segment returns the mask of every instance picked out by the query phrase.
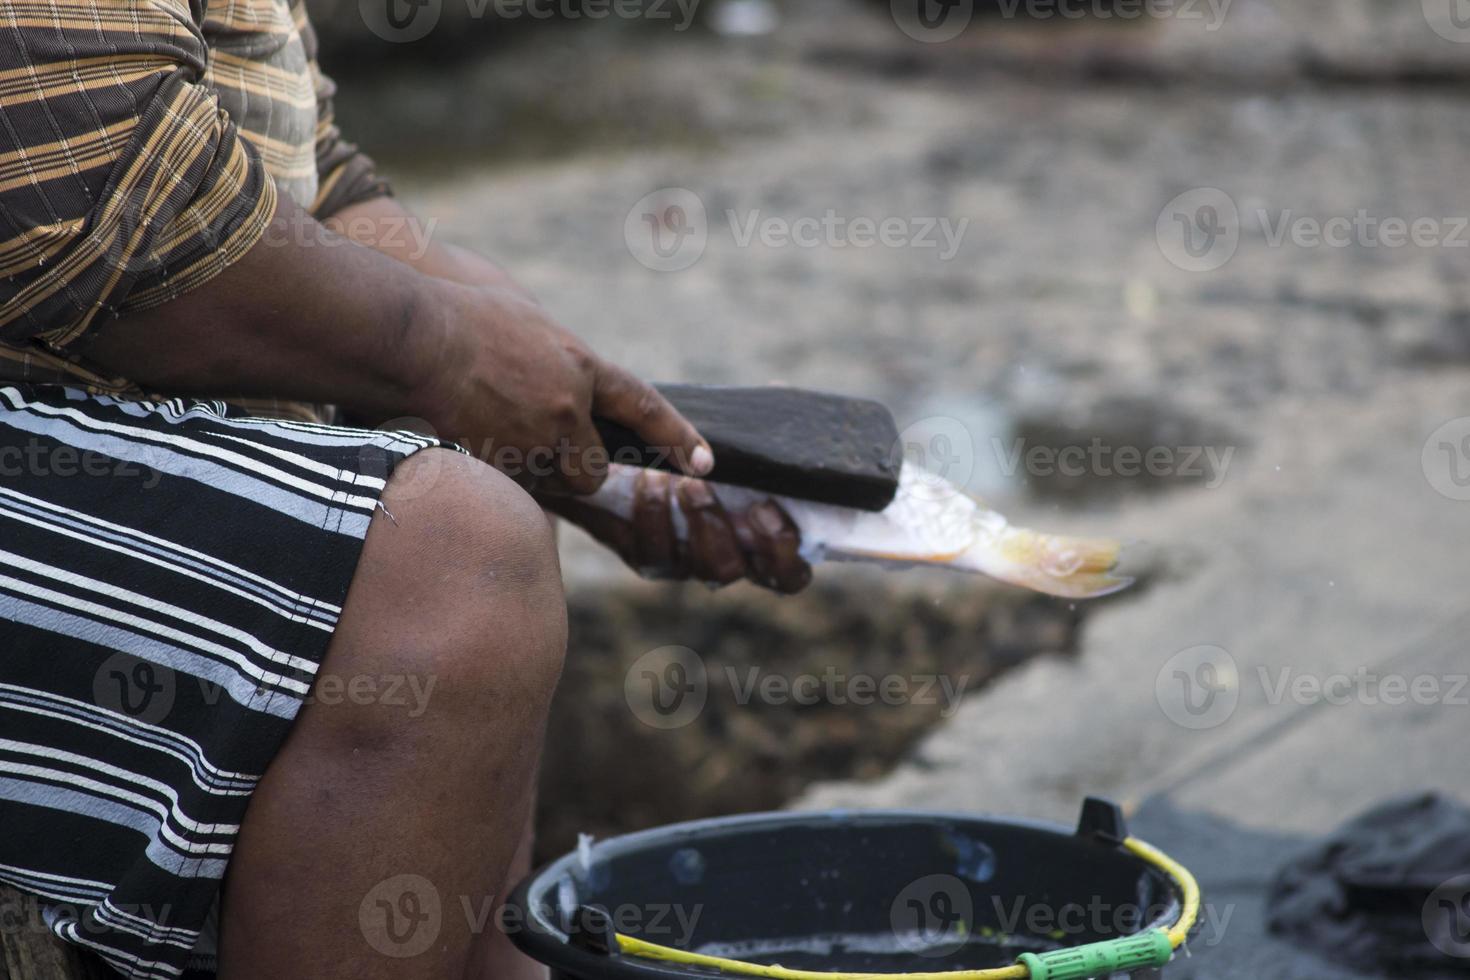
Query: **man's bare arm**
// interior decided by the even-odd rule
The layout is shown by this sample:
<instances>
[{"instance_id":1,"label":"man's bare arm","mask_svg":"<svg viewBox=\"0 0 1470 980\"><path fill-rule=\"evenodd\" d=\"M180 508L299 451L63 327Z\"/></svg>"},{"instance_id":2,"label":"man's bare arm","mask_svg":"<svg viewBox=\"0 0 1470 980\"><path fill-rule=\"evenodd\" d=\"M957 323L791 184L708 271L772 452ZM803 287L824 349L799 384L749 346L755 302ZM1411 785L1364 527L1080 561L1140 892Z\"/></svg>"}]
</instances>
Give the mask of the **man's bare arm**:
<instances>
[{"instance_id":1,"label":"man's bare arm","mask_svg":"<svg viewBox=\"0 0 1470 980\"><path fill-rule=\"evenodd\" d=\"M353 203L322 222L326 227L344 236L407 264L426 275L474 286L501 286L531 299L531 294L502 268L474 251L436 238L434 222L425 221L404 206L396 198L384 196Z\"/></svg>"},{"instance_id":2,"label":"man's bare arm","mask_svg":"<svg viewBox=\"0 0 1470 980\"><path fill-rule=\"evenodd\" d=\"M101 367L163 392L221 397L272 397L336 403L371 421L409 415L425 418L444 436L511 447L524 454L554 449L563 487L579 494L593 491L603 479L592 414L624 422L653 444L671 447L689 472L702 476L714 461L695 429L647 384L600 358L523 295L505 287L466 285L427 275L407 264L333 234L284 197L267 235L234 265L200 288L150 311L134 314L98 329L85 352Z\"/></svg>"}]
</instances>

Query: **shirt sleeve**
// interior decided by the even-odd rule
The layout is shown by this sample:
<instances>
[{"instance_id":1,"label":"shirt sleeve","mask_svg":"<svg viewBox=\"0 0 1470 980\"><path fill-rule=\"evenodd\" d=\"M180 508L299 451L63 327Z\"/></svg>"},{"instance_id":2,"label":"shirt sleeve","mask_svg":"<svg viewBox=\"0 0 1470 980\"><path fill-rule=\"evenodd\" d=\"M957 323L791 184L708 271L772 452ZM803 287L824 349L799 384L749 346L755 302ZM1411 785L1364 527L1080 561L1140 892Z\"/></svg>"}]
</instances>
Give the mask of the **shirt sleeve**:
<instances>
[{"instance_id":1,"label":"shirt sleeve","mask_svg":"<svg viewBox=\"0 0 1470 980\"><path fill-rule=\"evenodd\" d=\"M354 144L344 139L335 121L333 101L336 91L336 84L322 72L318 60L318 39L305 7L304 0L293 0L293 14L311 72L317 103L317 120L315 143L318 191L310 210L314 218L325 219L354 203L393 194L390 184L378 175L375 163Z\"/></svg>"},{"instance_id":2,"label":"shirt sleeve","mask_svg":"<svg viewBox=\"0 0 1470 980\"><path fill-rule=\"evenodd\" d=\"M40 0L22 5L0 4L0 125L5 132L0 148L0 343L37 344L60 351L103 317L156 306L203 284L233 263L262 237L276 207L276 189L255 152L241 137L210 89L200 83L208 53L187 0L99 3L94 0Z\"/></svg>"}]
</instances>

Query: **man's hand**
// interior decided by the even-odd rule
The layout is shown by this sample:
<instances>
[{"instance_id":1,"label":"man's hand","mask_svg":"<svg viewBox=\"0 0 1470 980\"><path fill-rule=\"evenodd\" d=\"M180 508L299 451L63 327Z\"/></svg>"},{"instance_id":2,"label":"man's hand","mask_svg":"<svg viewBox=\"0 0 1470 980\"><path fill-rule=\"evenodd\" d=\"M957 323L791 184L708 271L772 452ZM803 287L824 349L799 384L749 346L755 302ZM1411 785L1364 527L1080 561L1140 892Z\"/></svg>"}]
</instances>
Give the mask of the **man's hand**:
<instances>
[{"instance_id":1,"label":"man's hand","mask_svg":"<svg viewBox=\"0 0 1470 980\"><path fill-rule=\"evenodd\" d=\"M811 583L811 567L799 556L800 534L786 513L770 499L742 511L727 512L704 482L659 471L642 470L637 477L632 519L626 520L574 497L542 496L538 498L545 508L578 524L620 556L631 568L648 578L690 578L721 586L743 578L780 593L796 593ZM687 540L681 540L675 531L674 514L675 505L687 523Z\"/></svg>"},{"instance_id":2,"label":"man's hand","mask_svg":"<svg viewBox=\"0 0 1470 980\"><path fill-rule=\"evenodd\" d=\"M649 384L594 354L584 343L554 321L535 301L504 287L465 287L445 282L449 338L440 367L415 400L425 408L425 418L444 436L464 442L471 452L493 462L533 490L590 494L602 484L608 459L592 420L596 415L636 431L650 445L667 451L685 473L704 476L713 468L713 454L699 433Z\"/></svg>"}]
</instances>

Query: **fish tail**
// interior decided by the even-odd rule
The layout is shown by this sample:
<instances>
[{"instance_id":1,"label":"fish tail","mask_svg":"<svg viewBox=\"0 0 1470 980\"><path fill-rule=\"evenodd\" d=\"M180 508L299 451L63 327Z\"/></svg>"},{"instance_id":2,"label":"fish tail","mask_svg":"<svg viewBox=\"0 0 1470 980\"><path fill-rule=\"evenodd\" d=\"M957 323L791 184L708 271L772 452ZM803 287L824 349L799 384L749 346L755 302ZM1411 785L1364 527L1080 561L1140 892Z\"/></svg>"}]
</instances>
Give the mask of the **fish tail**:
<instances>
[{"instance_id":1,"label":"fish tail","mask_svg":"<svg viewBox=\"0 0 1470 980\"><path fill-rule=\"evenodd\" d=\"M1112 539L1071 537L1044 534L1024 529L1011 529L1000 548L1000 560L987 569L995 578L1051 595L1067 598L1095 598L1116 592L1133 584L1135 578L1119 573L1118 569L1123 549L1121 542Z\"/></svg>"}]
</instances>

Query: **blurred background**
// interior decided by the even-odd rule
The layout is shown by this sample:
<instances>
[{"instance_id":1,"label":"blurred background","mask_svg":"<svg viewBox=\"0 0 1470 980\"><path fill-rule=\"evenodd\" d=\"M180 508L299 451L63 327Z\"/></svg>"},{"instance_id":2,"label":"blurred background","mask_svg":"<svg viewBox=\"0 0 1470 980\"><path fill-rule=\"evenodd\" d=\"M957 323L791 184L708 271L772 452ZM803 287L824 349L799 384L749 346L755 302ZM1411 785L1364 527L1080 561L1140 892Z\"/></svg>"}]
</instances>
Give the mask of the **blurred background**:
<instances>
[{"instance_id":1,"label":"blurred background","mask_svg":"<svg viewBox=\"0 0 1470 980\"><path fill-rule=\"evenodd\" d=\"M983 806L994 797L1041 815L1071 816L1080 792L1142 793L1192 752L1207 760L1281 715L1250 671L1271 663L1345 674L1381 661L1455 617L1470 459L1470 193L1470 4L1455 0L335 0L315 0L325 69L339 81L338 118L440 236L496 258L597 349L654 380L810 386L877 398L893 407L911 454L1021 522L1054 530L1119 535L1149 545L1139 587L1101 603L1070 605L967 578L823 567L810 593L781 601L743 585L723 592L640 582L574 531L563 535L574 643L547 757L542 853L562 851L580 830L602 834L677 818L802 802L917 802ZM933 697L867 706L738 698L727 679L753 669L792 678L832 669L964 679L965 711ZM639 658L671 645L695 651L710 688L702 711L672 732L641 719L626 681ZM1241 708L1202 736L1155 682L1173 656L1204 644L1227 653L1211 677ZM1354 801L1324 789L1319 806L1280 799L1291 764L1226 791L1259 821L1325 821ZM1448 777L1417 762L1362 759L1313 784L1370 780L1378 793Z\"/></svg>"}]
</instances>

